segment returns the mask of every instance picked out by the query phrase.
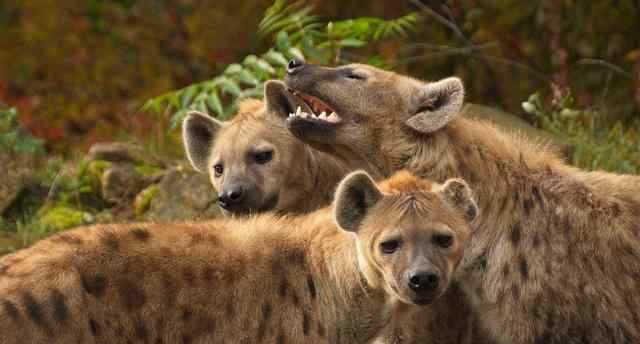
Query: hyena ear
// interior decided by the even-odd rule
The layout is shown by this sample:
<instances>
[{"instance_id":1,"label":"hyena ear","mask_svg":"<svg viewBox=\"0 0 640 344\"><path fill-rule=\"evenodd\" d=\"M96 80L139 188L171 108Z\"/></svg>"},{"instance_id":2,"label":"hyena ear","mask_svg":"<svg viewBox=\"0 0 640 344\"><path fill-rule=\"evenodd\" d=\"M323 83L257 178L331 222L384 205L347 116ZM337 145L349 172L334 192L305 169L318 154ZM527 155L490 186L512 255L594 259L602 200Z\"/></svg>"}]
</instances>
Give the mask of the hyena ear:
<instances>
[{"instance_id":1,"label":"hyena ear","mask_svg":"<svg viewBox=\"0 0 640 344\"><path fill-rule=\"evenodd\" d=\"M346 231L357 232L363 219L371 208L382 198L382 194L376 186L372 178L365 171L358 171L348 174L339 184L334 199L334 218L339 227Z\"/></svg>"},{"instance_id":2,"label":"hyena ear","mask_svg":"<svg viewBox=\"0 0 640 344\"><path fill-rule=\"evenodd\" d=\"M417 96L417 112L405 122L410 127L419 132L427 134L438 130L446 125L460 112L464 99L464 87L462 81L456 77L451 77L435 82L426 84L421 87Z\"/></svg>"},{"instance_id":3,"label":"hyena ear","mask_svg":"<svg viewBox=\"0 0 640 344\"><path fill-rule=\"evenodd\" d=\"M473 198L471 189L463 179L456 178L452 179L448 179L441 187L440 192L449 204L463 213L470 222L478 216L478 209L474 199Z\"/></svg>"},{"instance_id":4,"label":"hyena ear","mask_svg":"<svg viewBox=\"0 0 640 344\"><path fill-rule=\"evenodd\" d=\"M188 158L193 167L200 172L207 172L209 167L207 167L209 155L215 139L220 130L225 124L217 120L206 114L192 110L183 121L182 126L182 135L184 147Z\"/></svg>"},{"instance_id":5,"label":"hyena ear","mask_svg":"<svg viewBox=\"0 0 640 344\"><path fill-rule=\"evenodd\" d=\"M265 83L264 90L264 99L266 106L267 115L277 120L284 121L287 119L290 111L289 106L289 101L286 94L286 86L282 81L276 80L270 80Z\"/></svg>"}]
</instances>

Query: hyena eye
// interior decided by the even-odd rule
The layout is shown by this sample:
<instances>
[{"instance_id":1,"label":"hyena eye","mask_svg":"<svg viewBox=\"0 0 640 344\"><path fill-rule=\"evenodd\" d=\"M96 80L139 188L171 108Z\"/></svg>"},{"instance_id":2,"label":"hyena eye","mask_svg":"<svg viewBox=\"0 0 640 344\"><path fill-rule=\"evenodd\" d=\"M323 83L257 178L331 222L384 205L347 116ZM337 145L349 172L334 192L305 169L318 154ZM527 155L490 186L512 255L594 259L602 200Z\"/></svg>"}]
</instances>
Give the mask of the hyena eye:
<instances>
[{"instance_id":1,"label":"hyena eye","mask_svg":"<svg viewBox=\"0 0 640 344\"><path fill-rule=\"evenodd\" d=\"M432 239L435 244L443 248L447 248L451 247L454 241L454 237L450 234L435 234Z\"/></svg>"},{"instance_id":2,"label":"hyena eye","mask_svg":"<svg viewBox=\"0 0 640 344\"><path fill-rule=\"evenodd\" d=\"M394 239L393 240L389 240L385 241L380 244L381 251L386 254L391 254L395 252L400 248L401 244L400 240Z\"/></svg>"},{"instance_id":3,"label":"hyena eye","mask_svg":"<svg viewBox=\"0 0 640 344\"><path fill-rule=\"evenodd\" d=\"M263 151L265 152L261 152L254 154L254 159L256 163L261 164L265 164L272 160L273 156L273 152L271 151Z\"/></svg>"},{"instance_id":4,"label":"hyena eye","mask_svg":"<svg viewBox=\"0 0 640 344\"><path fill-rule=\"evenodd\" d=\"M222 174L224 170L222 164L217 164L213 167L216 178L217 177L220 177Z\"/></svg>"}]
</instances>

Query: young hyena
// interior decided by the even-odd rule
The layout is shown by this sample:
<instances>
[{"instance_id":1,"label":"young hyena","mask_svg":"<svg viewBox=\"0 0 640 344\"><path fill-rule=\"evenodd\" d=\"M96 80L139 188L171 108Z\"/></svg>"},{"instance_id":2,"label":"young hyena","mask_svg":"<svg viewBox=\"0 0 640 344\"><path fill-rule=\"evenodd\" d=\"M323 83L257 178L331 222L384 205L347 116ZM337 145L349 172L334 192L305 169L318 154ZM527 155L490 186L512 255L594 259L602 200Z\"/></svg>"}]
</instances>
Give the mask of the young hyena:
<instances>
[{"instance_id":1,"label":"young hyena","mask_svg":"<svg viewBox=\"0 0 640 344\"><path fill-rule=\"evenodd\" d=\"M304 213L326 206L330 204L337 184L346 174L357 169L350 163L307 146L287 131L285 121L286 115L281 105L281 98L287 96L284 84L278 81L268 81L265 86L265 102L257 100L246 100L240 104L239 111L231 121L221 122L203 113L193 112L188 115L183 122L183 140L187 156L195 169L209 174L212 184L219 194L219 204L225 214L239 215L269 211L275 211L281 213Z\"/></svg>"},{"instance_id":2,"label":"young hyena","mask_svg":"<svg viewBox=\"0 0 640 344\"><path fill-rule=\"evenodd\" d=\"M334 206L296 217L265 215L242 219L226 219L201 223L101 225L61 233L23 250L0 259L0 343L33 343L368 343L387 327L394 328L423 305L443 309L449 305L440 303L439 298L445 291L462 256L461 252L470 230L470 210L475 205L470 198L453 196L460 187L467 188L463 181L451 180L443 185L431 184L403 172L378 187L365 172L353 172L339 184ZM440 330L445 333L458 326L453 323Z\"/></svg>"},{"instance_id":3,"label":"young hyena","mask_svg":"<svg viewBox=\"0 0 640 344\"><path fill-rule=\"evenodd\" d=\"M453 78L427 83L401 75L358 64L329 68L292 61L285 81L291 94L297 96L296 106L302 106L303 112L288 119L288 130L310 145L345 159L369 159L365 167L387 176L395 170L406 168L422 177L440 181L453 177L462 177L473 186L481 214L474 222L474 233L467 248L457 277L470 300L484 329L494 338L503 343L640 343L640 177L599 172L585 172L566 165L548 148L502 132L489 124L457 116L463 101L464 90L460 79ZM328 121L320 116L322 112L331 113L335 120Z\"/></svg>"}]
</instances>

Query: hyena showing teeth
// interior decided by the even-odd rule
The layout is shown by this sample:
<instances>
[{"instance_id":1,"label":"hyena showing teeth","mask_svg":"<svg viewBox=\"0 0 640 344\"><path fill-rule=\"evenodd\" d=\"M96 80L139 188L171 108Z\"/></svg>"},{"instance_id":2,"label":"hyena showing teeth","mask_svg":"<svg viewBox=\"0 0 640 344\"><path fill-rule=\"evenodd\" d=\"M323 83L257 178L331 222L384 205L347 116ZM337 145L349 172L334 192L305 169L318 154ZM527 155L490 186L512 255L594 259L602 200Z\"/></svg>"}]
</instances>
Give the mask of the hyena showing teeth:
<instances>
[{"instance_id":1,"label":"hyena showing teeth","mask_svg":"<svg viewBox=\"0 0 640 344\"><path fill-rule=\"evenodd\" d=\"M568 166L546 147L503 133L492 125L458 116L465 91L459 78L451 78L428 83L369 66L356 64L330 68L296 62L292 64L285 81L292 90L319 98L338 112L343 119L340 125L328 127L295 118L287 120L290 131L308 144L346 160L367 160L363 168L386 176L400 169L407 169L420 176L441 182L452 177L463 177L474 189L480 212L473 225L473 234L456 277L471 301L479 323L496 341L506 343L639 343L640 337L640 177L599 172L587 172Z\"/></svg>"},{"instance_id":2,"label":"hyena showing teeth","mask_svg":"<svg viewBox=\"0 0 640 344\"><path fill-rule=\"evenodd\" d=\"M77 229L53 236L25 249L0 259L0 343L302 343L368 343L387 327L393 328L428 302L436 306L449 284L470 230L468 208L474 201L468 198L451 197L452 190L466 185L459 179L440 185L422 181L404 172L377 187L365 172L355 172L340 182L334 206L296 217L257 216L247 219L226 219L202 223L102 225ZM435 255L430 247L440 247Z\"/></svg>"}]
</instances>

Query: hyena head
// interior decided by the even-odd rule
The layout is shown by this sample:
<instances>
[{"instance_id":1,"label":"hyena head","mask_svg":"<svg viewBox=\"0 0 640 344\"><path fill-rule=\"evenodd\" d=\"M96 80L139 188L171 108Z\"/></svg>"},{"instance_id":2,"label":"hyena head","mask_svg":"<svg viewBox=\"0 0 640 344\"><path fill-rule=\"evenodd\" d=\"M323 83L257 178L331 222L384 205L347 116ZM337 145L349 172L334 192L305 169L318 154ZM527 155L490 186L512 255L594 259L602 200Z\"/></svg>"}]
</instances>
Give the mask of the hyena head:
<instances>
[{"instance_id":1,"label":"hyena head","mask_svg":"<svg viewBox=\"0 0 640 344\"><path fill-rule=\"evenodd\" d=\"M403 303L422 305L429 304L442 295L449 285L455 270L462 258L465 244L471 234L470 222L476 217L478 211L467 184L462 179L451 179L440 185L416 177L405 171L398 172L377 187L366 172L358 171L350 174L341 182L336 192L334 207L335 220L342 230L355 233L357 243L359 267L369 284L381 288Z\"/></svg>"},{"instance_id":2,"label":"hyena head","mask_svg":"<svg viewBox=\"0 0 640 344\"><path fill-rule=\"evenodd\" d=\"M298 60L291 60L289 64L285 81L289 94L295 98L295 108L287 109L293 114L287 121L287 126L292 133L310 145L346 159L356 156L376 156L382 139L389 141L393 139L390 135L405 134L409 132L419 135L432 133L442 128L459 113L464 100L464 88L460 79L453 77L434 82L427 83L405 76L366 65L352 64L333 68L307 64Z\"/></svg>"},{"instance_id":3,"label":"hyena head","mask_svg":"<svg viewBox=\"0 0 640 344\"><path fill-rule=\"evenodd\" d=\"M210 116L199 112L190 112L183 122L183 141L188 159L196 170L208 173L211 181L219 196L219 204L225 214L241 215L272 210L287 211L293 209L308 196L311 182L308 171L305 171L304 159L308 154L308 148L287 131L285 121L287 114L282 108L280 103L286 88L282 82L270 81L265 86L265 103L257 100L247 100L240 104L239 111L231 121L221 122Z\"/></svg>"}]
</instances>

